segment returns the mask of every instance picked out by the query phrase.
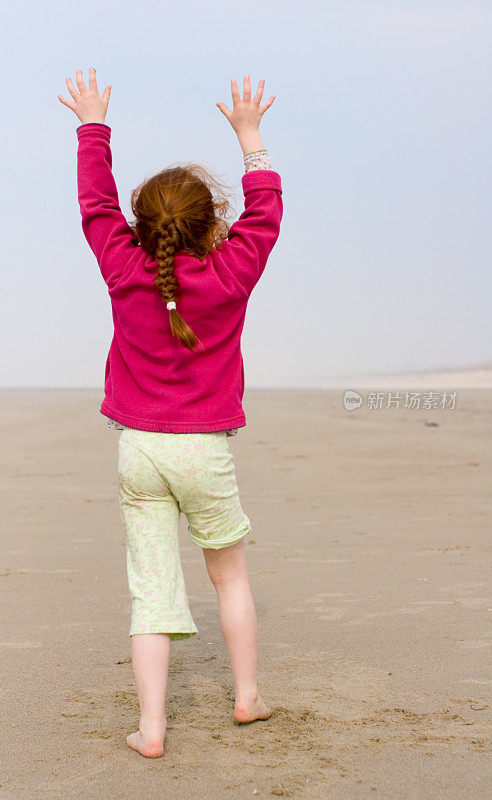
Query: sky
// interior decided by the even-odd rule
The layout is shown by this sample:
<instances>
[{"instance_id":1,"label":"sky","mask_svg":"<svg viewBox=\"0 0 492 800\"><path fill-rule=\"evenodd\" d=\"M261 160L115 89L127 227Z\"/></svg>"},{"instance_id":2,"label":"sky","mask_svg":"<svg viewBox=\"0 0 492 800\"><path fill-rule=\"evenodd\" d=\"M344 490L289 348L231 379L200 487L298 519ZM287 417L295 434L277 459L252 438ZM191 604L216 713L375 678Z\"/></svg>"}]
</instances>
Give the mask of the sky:
<instances>
[{"instance_id":1,"label":"sky","mask_svg":"<svg viewBox=\"0 0 492 800\"><path fill-rule=\"evenodd\" d=\"M261 121L260 131L275 170L281 175L284 209L279 238L249 302L242 339L246 387L325 387L334 376L490 364L492 275L491 262L491 140L492 6L487 2L342 1L301 3L290 0L234 2L129 2L39 3L20 1L3 8L0 55L3 80L0 167L4 179L1 331L3 352L0 388L101 388L113 330L109 294L81 228L76 186L77 117L56 98L60 93L70 100L65 79L95 66L100 92L111 83L112 93L106 122L112 129L113 168L123 212L130 220L130 193L145 177L171 164L194 160L214 170L235 192L237 216L242 212L242 153L233 129L215 104L220 100L231 108L230 79L235 78L242 93L243 75L249 72L254 93L260 79L265 79L263 102L275 93L276 99Z\"/></svg>"}]
</instances>

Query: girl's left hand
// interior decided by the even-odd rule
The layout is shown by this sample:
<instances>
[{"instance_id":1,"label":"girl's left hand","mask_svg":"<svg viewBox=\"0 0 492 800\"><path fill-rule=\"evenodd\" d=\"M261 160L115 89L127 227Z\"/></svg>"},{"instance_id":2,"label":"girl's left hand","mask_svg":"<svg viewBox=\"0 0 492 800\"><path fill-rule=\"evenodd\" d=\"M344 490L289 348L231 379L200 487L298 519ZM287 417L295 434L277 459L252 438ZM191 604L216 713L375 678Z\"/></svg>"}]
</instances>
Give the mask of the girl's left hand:
<instances>
[{"instance_id":1,"label":"girl's left hand","mask_svg":"<svg viewBox=\"0 0 492 800\"><path fill-rule=\"evenodd\" d=\"M68 101L62 96L58 94L58 99L75 113L80 120L82 124L95 123L105 123L105 118L109 102L112 87L110 85L106 87L102 96L99 95L96 79L96 70L93 68L89 68L89 88L86 87L83 78L81 69L76 69L76 80L79 91L75 89L70 78L66 79L68 90L73 98L73 102Z\"/></svg>"}]
</instances>

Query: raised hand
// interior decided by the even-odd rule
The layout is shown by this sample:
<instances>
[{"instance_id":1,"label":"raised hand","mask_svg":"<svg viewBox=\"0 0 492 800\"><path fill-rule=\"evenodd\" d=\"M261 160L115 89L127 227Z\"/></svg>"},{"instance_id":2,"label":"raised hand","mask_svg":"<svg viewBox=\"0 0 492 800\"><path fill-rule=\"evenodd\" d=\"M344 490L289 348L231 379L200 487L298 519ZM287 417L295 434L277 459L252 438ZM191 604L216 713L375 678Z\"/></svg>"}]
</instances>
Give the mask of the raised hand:
<instances>
[{"instance_id":1,"label":"raised hand","mask_svg":"<svg viewBox=\"0 0 492 800\"><path fill-rule=\"evenodd\" d=\"M59 100L76 114L83 125L91 122L104 123L109 102L112 87L110 85L105 88L102 96L99 95L96 79L96 72L95 68L89 68L89 88L86 87L82 76L82 69L76 69L76 81L79 92L75 89L70 78L66 79L68 90L73 99L73 103L67 100L61 95L57 95Z\"/></svg>"},{"instance_id":2,"label":"raised hand","mask_svg":"<svg viewBox=\"0 0 492 800\"><path fill-rule=\"evenodd\" d=\"M251 99L251 93L250 76L245 74L244 78L243 99L241 99L235 78L231 80L231 90L233 105L232 112L224 103L216 103L217 106L228 120L235 131L238 134L245 130L252 129L257 130L263 115L272 104L275 98L273 94L265 104L260 105L265 82L263 79L259 81L258 88L253 99Z\"/></svg>"}]
</instances>

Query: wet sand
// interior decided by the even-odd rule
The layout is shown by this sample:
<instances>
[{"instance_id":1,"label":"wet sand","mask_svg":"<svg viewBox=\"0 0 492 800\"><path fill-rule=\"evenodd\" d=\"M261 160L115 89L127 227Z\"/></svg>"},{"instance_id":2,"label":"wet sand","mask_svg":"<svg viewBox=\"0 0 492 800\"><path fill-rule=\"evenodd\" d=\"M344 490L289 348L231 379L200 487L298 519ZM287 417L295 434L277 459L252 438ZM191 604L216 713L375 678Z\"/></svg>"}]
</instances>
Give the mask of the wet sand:
<instances>
[{"instance_id":1,"label":"wet sand","mask_svg":"<svg viewBox=\"0 0 492 800\"><path fill-rule=\"evenodd\" d=\"M138 709L129 654L130 603L126 580L126 559L117 498L118 431L109 431L99 410L101 391L3 391L0 395L2 436L2 528L0 572L2 619L0 639L2 702L0 800L140 798L147 800L214 800L283 797L329 800L456 800L485 798L485 768L489 706L486 669L488 651L486 557L491 524L492 390L459 390L455 409L343 409L343 390L247 390L243 401L248 425L229 441L234 456L242 505L255 529L246 542L258 616L260 692L275 711L269 721L234 726L232 678L218 623L215 594L206 574L202 553L187 538L185 517L181 517L181 551L189 600L199 632L193 639L173 642L168 693L168 731L163 758L147 760L128 748L124 738L138 724Z\"/></svg>"}]
</instances>

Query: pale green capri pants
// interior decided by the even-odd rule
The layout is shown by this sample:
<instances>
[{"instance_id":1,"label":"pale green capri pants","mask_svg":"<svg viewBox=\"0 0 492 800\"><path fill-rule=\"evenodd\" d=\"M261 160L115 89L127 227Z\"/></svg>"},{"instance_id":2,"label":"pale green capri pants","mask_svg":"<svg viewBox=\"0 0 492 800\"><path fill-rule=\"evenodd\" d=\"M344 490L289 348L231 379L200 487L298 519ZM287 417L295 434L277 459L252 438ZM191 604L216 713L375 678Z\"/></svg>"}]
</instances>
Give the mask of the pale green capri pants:
<instances>
[{"instance_id":1,"label":"pale green capri pants","mask_svg":"<svg viewBox=\"0 0 492 800\"><path fill-rule=\"evenodd\" d=\"M168 633L171 639L185 639L198 633L189 607L179 552L178 527L181 511L187 516L189 535L193 542L203 548L221 549L241 541L251 530L251 524L240 503L233 459L226 431L190 433L149 432L125 427L120 434L118 464L120 509L125 535L127 558L127 573L132 605L129 635L161 632Z\"/></svg>"}]
</instances>

